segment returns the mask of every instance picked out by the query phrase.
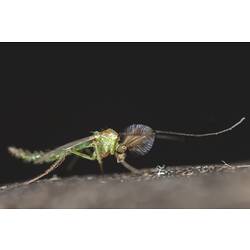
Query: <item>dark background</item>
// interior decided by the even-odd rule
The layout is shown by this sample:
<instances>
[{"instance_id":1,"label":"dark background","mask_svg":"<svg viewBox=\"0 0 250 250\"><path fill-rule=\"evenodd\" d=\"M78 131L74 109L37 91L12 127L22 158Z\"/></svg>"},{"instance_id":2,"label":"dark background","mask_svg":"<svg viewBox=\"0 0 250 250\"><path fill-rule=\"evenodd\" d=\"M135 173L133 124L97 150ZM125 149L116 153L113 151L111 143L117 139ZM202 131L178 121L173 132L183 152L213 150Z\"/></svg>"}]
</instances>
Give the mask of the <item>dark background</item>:
<instances>
[{"instance_id":1,"label":"dark background","mask_svg":"<svg viewBox=\"0 0 250 250\"><path fill-rule=\"evenodd\" d=\"M134 158L129 155L129 162L138 167L154 167L159 164L174 165L201 164L224 161L248 161L250 148L250 101L248 89L250 48L249 44L223 43L131 43L71 44L67 43L21 44L0 44L1 71L0 82L1 86L0 103L1 118L0 147L0 183L4 183L28 179L42 172L47 167L26 164L8 155L7 146L12 145L32 150L49 149L88 135L90 131L108 128L110 127L118 131L133 123L144 123L155 129L195 133L211 132L229 127L243 116L249 117L245 123L228 134L204 139L189 139L184 142L166 141L157 141L148 156ZM80 159L72 170L67 167L70 163L70 159L54 173L62 176L79 174L99 174L98 163ZM105 173L124 171L112 157L104 162Z\"/></svg>"}]
</instances>

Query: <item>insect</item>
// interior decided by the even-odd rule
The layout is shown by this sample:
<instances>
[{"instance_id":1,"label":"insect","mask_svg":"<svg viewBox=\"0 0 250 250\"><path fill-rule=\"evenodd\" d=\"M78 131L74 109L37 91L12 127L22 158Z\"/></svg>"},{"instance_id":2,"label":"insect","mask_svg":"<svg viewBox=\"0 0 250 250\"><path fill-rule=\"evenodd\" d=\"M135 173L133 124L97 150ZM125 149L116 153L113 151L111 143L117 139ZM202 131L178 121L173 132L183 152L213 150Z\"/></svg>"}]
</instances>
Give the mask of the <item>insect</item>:
<instances>
[{"instance_id":1,"label":"insect","mask_svg":"<svg viewBox=\"0 0 250 250\"><path fill-rule=\"evenodd\" d=\"M30 180L25 182L25 184L29 184L47 175L61 165L67 156L72 155L78 156L78 157L90 160L97 160L101 170L103 173L103 159L111 155L115 157L117 162L121 164L126 168L134 173L138 173L139 171L128 163L126 161L126 156L127 152L132 152L141 155L147 154L151 149L156 138L163 139L170 139L174 136L201 137L212 136L221 134L230 131L244 121L244 117L238 122L228 128L217 132L202 134L191 134L167 131L154 130L148 126L140 124L134 124L126 128L123 132L119 133L110 128L102 131L95 131L92 135L69 143L47 152L41 151L30 152L21 148L9 147L8 150L12 155L27 162L31 162L35 164L52 163L52 165L44 172L38 176Z\"/></svg>"}]
</instances>

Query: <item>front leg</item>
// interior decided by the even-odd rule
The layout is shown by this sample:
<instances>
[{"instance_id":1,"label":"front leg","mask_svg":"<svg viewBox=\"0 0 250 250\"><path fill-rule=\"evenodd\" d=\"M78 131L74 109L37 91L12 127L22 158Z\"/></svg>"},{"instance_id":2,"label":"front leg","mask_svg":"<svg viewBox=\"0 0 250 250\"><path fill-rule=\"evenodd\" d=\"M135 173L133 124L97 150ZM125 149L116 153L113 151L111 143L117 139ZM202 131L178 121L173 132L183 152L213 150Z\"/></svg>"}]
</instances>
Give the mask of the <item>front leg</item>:
<instances>
[{"instance_id":1,"label":"front leg","mask_svg":"<svg viewBox=\"0 0 250 250\"><path fill-rule=\"evenodd\" d=\"M133 173L136 174L140 174L140 171L129 164L124 160L120 162L122 165Z\"/></svg>"}]
</instances>

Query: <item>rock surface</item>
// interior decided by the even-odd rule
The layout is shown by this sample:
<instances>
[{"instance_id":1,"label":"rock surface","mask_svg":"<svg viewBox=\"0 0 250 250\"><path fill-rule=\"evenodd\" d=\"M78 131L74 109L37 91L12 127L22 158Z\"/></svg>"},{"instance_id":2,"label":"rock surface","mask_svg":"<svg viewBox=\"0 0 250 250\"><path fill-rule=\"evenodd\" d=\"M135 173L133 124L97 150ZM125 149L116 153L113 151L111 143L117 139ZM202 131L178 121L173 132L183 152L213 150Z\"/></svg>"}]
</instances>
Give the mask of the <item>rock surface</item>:
<instances>
[{"instance_id":1,"label":"rock surface","mask_svg":"<svg viewBox=\"0 0 250 250\"><path fill-rule=\"evenodd\" d=\"M119 174L99 176L78 176L67 178L59 178L55 177L48 179L44 179L30 185L16 184L0 187L0 208L250 208L250 169L248 165L240 165L230 166L225 165L219 165L188 167L178 167L142 170L140 175L124 174Z\"/></svg>"}]
</instances>

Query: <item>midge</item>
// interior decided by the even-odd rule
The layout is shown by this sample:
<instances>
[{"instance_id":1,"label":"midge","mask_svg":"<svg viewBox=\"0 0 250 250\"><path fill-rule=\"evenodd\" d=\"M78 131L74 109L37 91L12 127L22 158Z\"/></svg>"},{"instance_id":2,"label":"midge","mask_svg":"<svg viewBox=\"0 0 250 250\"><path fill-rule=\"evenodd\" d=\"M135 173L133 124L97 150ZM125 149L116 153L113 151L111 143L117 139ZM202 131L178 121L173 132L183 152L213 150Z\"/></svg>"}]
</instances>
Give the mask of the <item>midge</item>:
<instances>
[{"instance_id":1,"label":"midge","mask_svg":"<svg viewBox=\"0 0 250 250\"><path fill-rule=\"evenodd\" d=\"M32 152L19 148L13 147L9 147L8 150L12 155L25 161L37 164L48 163L53 162L53 164L42 174L30 180L25 182L25 184L29 184L47 175L60 166L67 156L71 155L75 155L82 158L90 160L97 160L101 170L103 173L103 159L111 155L115 156L117 163L121 163L126 168L135 173L138 173L138 170L130 165L125 161L127 152L129 151L140 155L144 155L150 151L153 145L155 138L164 139L173 139L173 136L200 137L212 136L221 134L230 131L244 121L244 116L241 120L229 128L217 132L202 134L189 134L176 132L155 130L145 125L139 124L135 124L128 127L122 133L118 133L111 128L101 131L97 131L93 132L93 135L74 141L48 152L38 151Z\"/></svg>"}]
</instances>

